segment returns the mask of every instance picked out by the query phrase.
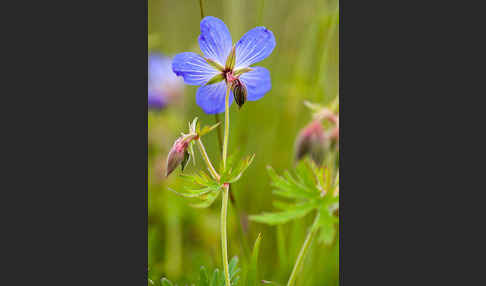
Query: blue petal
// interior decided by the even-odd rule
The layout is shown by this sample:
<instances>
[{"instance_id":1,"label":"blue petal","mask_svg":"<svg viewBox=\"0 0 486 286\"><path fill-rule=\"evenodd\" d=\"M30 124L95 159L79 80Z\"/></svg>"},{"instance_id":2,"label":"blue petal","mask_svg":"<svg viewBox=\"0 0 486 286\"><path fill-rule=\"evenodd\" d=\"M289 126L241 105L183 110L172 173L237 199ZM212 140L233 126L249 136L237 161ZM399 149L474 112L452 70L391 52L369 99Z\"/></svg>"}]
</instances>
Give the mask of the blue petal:
<instances>
[{"instance_id":1,"label":"blue petal","mask_svg":"<svg viewBox=\"0 0 486 286\"><path fill-rule=\"evenodd\" d=\"M204 58L197 54L190 52L184 52L176 55L173 60L172 65L172 69L175 74L183 77L186 84L193 85L201 85L205 83L219 72L214 68L208 64Z\"/></svg>"},{"instance_id":2,"label":"blue petal","mask_svg":"<svg viewBox=\"0 0 486 286\"><path fill-rule=\"evenodd\" d=\"M223 21L217 18L211 16L207 16L201 21L200 26L201 33L198 40L199 40L200 49L206 57L211 59L215 61L224 66L226 62L226 59L232 47L232 39L229 31L227 27Z\"/></svg>"},{"instance_id":3,"label":"blue petal","mask_svg":"<svg viewBox=\"0 0 486 286\"><path fill-rule=\"evenodd\" d=\"M247 67L266 58L271 54L273 50L276 45L275 38L272 32L264 27L257 27L247 32L237 43L236 46L236 69L240 68Z\"/></svg>"},{"instance_id":4,"label":"blue petal","mask_svg":"<svg viewBox=\"0 0 486 286\"><path fill-rule=\"evenodd\" d=\"M260 67L252 67L253 70L242 74L239 79L245 84L248 93L247 96L247 101L254 101L259 99L263 97L271 88L271 81L270 72L266 68Z\"/></svg>"},{"instance_id":5,"label":"blue petal","mask_svg":"<svg viewBox=\"0 0 486 286\"><path fill-rule=\"evenodd\" d=\"M213 114L220 113L225 111L226 83L224 81L217 83L213 84L199 87L196 93L196 103L203 109L205 113L209 114ZM230 107L233 101L233 96L230 90L229 100Z\"/></svg>"}]
</instances>

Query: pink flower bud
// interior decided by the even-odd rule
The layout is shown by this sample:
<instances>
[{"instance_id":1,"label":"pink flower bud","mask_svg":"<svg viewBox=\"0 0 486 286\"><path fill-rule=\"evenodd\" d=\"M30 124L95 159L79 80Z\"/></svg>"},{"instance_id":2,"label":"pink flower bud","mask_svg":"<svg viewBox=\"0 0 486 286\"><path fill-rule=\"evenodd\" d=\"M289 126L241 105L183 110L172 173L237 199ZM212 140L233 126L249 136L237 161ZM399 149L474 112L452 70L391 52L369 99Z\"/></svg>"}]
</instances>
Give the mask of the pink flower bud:
<instances>
[{"instance_id":1,"label":"pink flower bud","mask_svg":"<svg viewBox=\"0 0 486 286\"><path fill-rule=\"evenodd\" d=\"M188 159L188 155L187 148L191 140L195 138L195 136L192 136L188 137L181 137L176 140L171 149L167 157L166 176L167 177L182 163Z\"/></svg>"},{"instance_id":2,"label":"pink flower bud","mask_svg":"<svg viewBox=\"0 0 486 286\"><path fill-rule=\"evenodd\" d=\"M323 162L325 154L330 144L328 136L325 132L319 120L314 120L303 129L299 134L296 141L295 148L295 156L296 160L300 160L308 154L314 162L319 165Z\"/></svg>"}]
</instances>

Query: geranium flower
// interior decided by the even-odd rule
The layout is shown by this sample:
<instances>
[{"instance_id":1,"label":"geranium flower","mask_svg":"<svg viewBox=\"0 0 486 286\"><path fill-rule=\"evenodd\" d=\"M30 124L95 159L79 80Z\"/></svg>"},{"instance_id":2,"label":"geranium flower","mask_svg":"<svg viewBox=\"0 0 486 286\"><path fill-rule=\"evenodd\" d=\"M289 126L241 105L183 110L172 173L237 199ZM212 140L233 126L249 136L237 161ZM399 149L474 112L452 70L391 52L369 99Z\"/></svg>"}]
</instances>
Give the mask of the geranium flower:
<instances>
[{"instance_id":1,"label":"geranium flower","mask_svg":"<svg viewBox=\"0 0 486 286\"><path fill-rule=\"evenodd\" d=\"M271 88L270 72L264 67L250 67L251 65L264 59L271 54L276 44L273 33L264 27L257 27L249 31L234 45L228 29L222 20L208 15L200 23L201 34L198 39L200 48L205 57L191 52L180 53L175 56L171 67L176 75L182 76L186 84L200 86L196 93L196 102L207 114L223 113L225 109L225 98L227 86L231 87L234 96L240 106L247 100L254 101L263 97ZM231 106L233 99L230 95L229 103Z\"/></svg>"},{"instance_id":2,"label":"geranium flower","mask_svg":"<svg viewBox=\"0 0 486 286\"><path fill-rule=\"evenodd\" d=\"M159 109L163 107L172 100L182 95L184 87L183 82L172 70L172 61L170 58L158 53L150 53L148 61L148 105L150 109Z\"/></svg>"}]
</instances>

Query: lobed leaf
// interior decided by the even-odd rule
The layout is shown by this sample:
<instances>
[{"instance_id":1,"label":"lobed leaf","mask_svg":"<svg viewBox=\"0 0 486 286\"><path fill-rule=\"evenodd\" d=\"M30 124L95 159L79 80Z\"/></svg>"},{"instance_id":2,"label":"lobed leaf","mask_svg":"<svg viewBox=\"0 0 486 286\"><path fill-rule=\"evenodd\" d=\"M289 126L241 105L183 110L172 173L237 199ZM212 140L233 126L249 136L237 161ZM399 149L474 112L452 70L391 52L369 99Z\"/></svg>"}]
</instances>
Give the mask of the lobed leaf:
<instances>
[{"instance_id":1,"label":"lobed leaf","mask_svg":"<svg viewBox=\"0 0 486 286\"><path fill-rule=\"evenodd\" d=\"M316 208L315 202L308 202L303 204L298 205L294 205L293 208L280 212L269 213L265 213L258 215L250 215L249 218L254 221L264 223L271 225L275 225L280 224L287 223L288 221L303 217L311 211Z\"/></svg>"},{"instance_id":2,"label":"lobed leaf","mask_svg":"<svg viewBox=\"0 0 486 286\"><path fill-rule=\"evenodd\" d=\"M214 202L218 197L220 193L220 191L216 191L218 192L212 192L208 194L206 198L202 199L202 202L196 203L191 204L192 207L199 208L206 208L212 205Z\"/></svg>"},{"instance_id":3,"label":"lobed leaf","mask_svg":"<svg viewBox=\"0 0 486 286\"><path fill-rule=\"evenodd\" d=\"M253 161L255 154L246 157L240 161L238 166L235 168L230 168L228 172L229 173L224 174L223 176L224 182L233 183L239 180L248 167L250 166Z\"/></svg>"},{"instance_id":4,"label":"lobed leaf","mask_svg":"<svg viewBox=\"0 0 486 286\"><path fill-rule=\"evenodd\" d=\"M294 184L295 180L289 181L282 177L276 174L275 170L270 166L268 166L267 169L272 181L271 185L275 187L274 194L284 197L288 198L301 199L311 199L316 198L319 196L318 192L311 192L301 184Z\"/></svg>"}]
</instances>

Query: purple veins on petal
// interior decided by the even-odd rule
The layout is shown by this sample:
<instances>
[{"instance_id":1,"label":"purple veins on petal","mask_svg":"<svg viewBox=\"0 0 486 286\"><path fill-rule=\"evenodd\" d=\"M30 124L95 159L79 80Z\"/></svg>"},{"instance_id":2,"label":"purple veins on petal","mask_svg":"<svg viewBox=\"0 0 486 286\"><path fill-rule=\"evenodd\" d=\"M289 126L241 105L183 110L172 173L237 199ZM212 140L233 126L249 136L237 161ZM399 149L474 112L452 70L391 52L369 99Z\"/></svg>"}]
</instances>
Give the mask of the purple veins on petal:
<instances>
[{"instance_id":1,"label":"purple veins on petal","mask_svg":"<svg viewBox=\"0 0 486 286\"><path fill-rule=\"evenodd\" d=\"M203 109L205 113L210 114L215 114L220 113L225 111L225 100L227 84L223 81L218 83L203 86L199 87L196 93L196 103ZM229 105L230 107L233 101L233 96L230 90L229 99Z\"/></svg>"},{"instance_id":2,"label":"purple veins on petal","mask_svg":"<svg viewBox=\"0 0 486 286\"><path fill-rule=\"evenodd\" d=\"M201 50L206 57L211 59L217 62L222 65L224 65L227 57L232 47L232 39L229 31L227 27L223 21L217 18L211 16L207 16L201 21L200 26L200 31L201 33L198 40Z\"/></svg>"},{"instance_id":3,"label":"purple veins on petal","mask_svg":"<svg viewBox=\"0 0 486 286\"><path fill-rule=\"evenodd\" d=\"M201 32L198 39L203 56L188 52L176 55L172 64L172 69L175 74L182 76L186 84L200 86L196 93L196 103L208 114L220 113L225 111L225 97L228 83L238 90L238 100L241 106L246 100L253 101L262 98L271 88L271 80L269 71L261 66L250 69L251 65L264 59L271 54L276 45L275 37L272 32L264 27L257 27L247 32L235 45L235 56L234 67L232 60L227 59L233 47L231 35L223 20L209 16L203 19L200 24ZM229 104L231 105L234 99L233 94L229 94ZM239 86L234 85L234 80L238 80ZM208 61L212 62L211 66Z\"/></svg>"},{"instance_id":4,"label":"purple veins on petal","mask_svg":"<svg viewBox=\"0 0 486 286\"><path fill-rule=\"evenodd\" d=\"M264 59L269 56L272 52L276 45L275 37L272 32L264 27L256 27L245 34L236 44L236 69L247 67Z\"/></svg>"},{"instance_id":5,"label":"purple veins on petal","mask_svg":"<svg viewBox=\"0 0 486 286\"><path fill-rule=\"evenodd\" d=\"M172 65L172 69L175 74L184 78L184 82L189 85L203 85L210 79L220 72L209 65L205 59L199 55L191 52L185 52L176 55L173 60Z\"/></svg>"},{"instance_id":6,"label":"purple veins on petal","mask_svg":"<svg viewBox=\"0 0 486 286\"><path fill-rule=\"evenodd\" d=\"M247 98L248 101L254 101L259 99L263 97L271 88L271 81L270 72L266 68L260 67L252 67L253 70L242 74L239 79L245 84L248 93Z\"/></svg>"}]
</instances>

